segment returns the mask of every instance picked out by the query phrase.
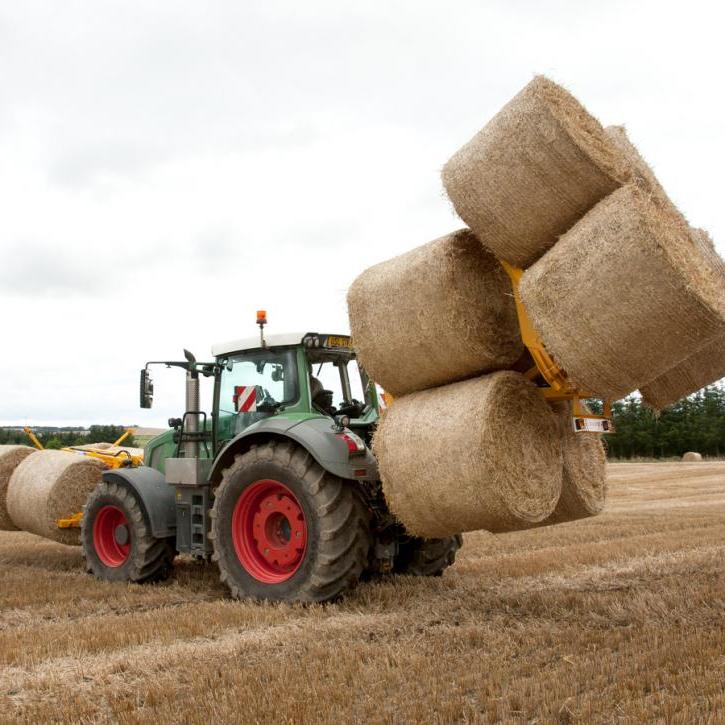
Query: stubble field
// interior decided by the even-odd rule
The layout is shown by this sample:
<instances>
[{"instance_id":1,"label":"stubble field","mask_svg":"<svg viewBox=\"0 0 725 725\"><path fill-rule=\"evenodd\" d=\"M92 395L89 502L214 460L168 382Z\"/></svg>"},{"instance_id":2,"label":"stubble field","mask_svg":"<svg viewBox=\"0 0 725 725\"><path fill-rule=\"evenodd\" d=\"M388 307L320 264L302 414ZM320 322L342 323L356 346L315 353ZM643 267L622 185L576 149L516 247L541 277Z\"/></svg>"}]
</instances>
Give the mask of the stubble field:
<instances>
[{"instance_id":1,"label":"stubble field","mask_svg":"<svg viewBox=\"0 0 725 725\"><path fill-rule=\"evenodd\" d=\"M449 722L454 721L583 722L660 720L670 722L723 722L725 712L725 462L610 464L610 497L607 512L595 519L504 536L468 534L456 565L439 579L396 578L363 585L339 603L322 606L277 606L231 601L217 579L215 567L179 561L172 581L160 586L126 586L98 582L84 573L80 551L23 534L0 532L0 721L143 722Z\"/></svg>"}]
</instances>

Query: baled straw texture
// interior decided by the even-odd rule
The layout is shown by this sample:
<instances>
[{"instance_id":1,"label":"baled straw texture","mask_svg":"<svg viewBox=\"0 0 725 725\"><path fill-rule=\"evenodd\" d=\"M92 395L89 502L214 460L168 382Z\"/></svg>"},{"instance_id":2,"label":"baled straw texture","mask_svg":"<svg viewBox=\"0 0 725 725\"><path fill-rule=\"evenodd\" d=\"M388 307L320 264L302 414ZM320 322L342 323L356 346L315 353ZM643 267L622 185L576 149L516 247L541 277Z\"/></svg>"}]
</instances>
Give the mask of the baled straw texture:
<instances>
[{"instance_id":1,"label":"baled straw texture","mask_svg":"<svg viewBox=\"0 0 725 725\"><path fill-rule=\"evenodd\" d=\"M499 111L497 115L447 162L442 173L444 186L458 214L493 253L519 267L528 267L593 206L629 179L629 164L601 126L570 93L543 76L538 76Z\"/></svg>"},{"instance_id":2,"label":"baled straw texture","mask_svg":"<svg viewBox=\"0 0 725 725\"><path fill-rule=\"evenodd\" d=\"M689 228L680 216L651 203L634 184L625 186L602 201L561 238L559 242L523 275L520 288L522 301L547 348L574 381L598 396L617 400L676 365L725 331L725 290L718 275L690 234Z\"/></svg>"},{"instance_id":3,"label":"baled straw texture","mask_svg":"<svg viewBox=\"0 0 725 725\"><path fill-rule=\"evenodd\" d=\"M682 462L699 462L703 460L702 454L698 452L686 452L682 457Z\"/></svg>"},{"instance_id":4,"label":"baled straw texture","mask_svg":"<svg viewBox=\"0 0 725 725\"><path fill-rule=\"evenodd\" d=\"M367 269L352 283L347 296L351 331L360 362L370 376L386 390L396 396L473 376L488 371L510 367L523 352L509 279L494 257L484 249L470 230L460 230Z\"/></svg>"},{"instance_id":5,"label":"baled straw texture","mask_svg":"<svg viewBox=\"0 0 725 725\"><path fill-rule=\"evenodd\" d=\"M683 361L660 376L641 387L640 391L646 404L656 410L660 410L714 382L725 377L725 334L721 334ZM718 254L707 232L701 229L693 229L692 234L697 243L701 245L702 253L711 259L713 267L719 271L723 286L725 286L725 264Z\"/></svg>"},{"instance_id":6,"label":"baled straw texture","mask_svg":"<svg viewBox=\"0 0 725 725\"><path fill-rule=\"evenodd\" d=\"M499 532L528 528L551 514L561 493L562 475L561 440L553 412L532 383L516 372L501 371L486 376L412 394L395 400L385 414L375 435L373 445L379 464L384 493L391 510L412 535L437 539L460 532L482 529Z\"/></svg>"},{"instance_id":7,"label":"baled straw texture","mask_svg":"<svg viewBox=\"0 0 725 725\"><path fill-rule=\"evenodd\" d=\"M573 426L571 402L554 403L563 443L563 478L561 495L554 511L545 523L550 524L566 522L597 515L604 509L607 491L606 476L606 455L600 434L588 432L575 432Z\"/></svg>"},{"instance_id":8,"label":"baled straw texture","mask_svg":"<svg viewBox=\"0 0 725 725\"><path fill-rule=\"evenodd\" d=\"M44 450L34 452L17 467L10 480L7 499L8 511L14 524L20 529L61 543L74 545L80 543L79 529L59 529L56 523L58 519L69 517L81 511L89 495L100 481L105 466L99 461L92 458L64 451Z\"/></svg>"},{"instance_id":9,"label":"baled straw texture","mask_svg":"<svg viewBox=\"0 0 725 725\"><path fill-rule=\"evenodd\" d=\"M10 478L16 467L29 455L34 452L33 448L21 445L0 445L0 530L11 531L19 530L13 523L7 511L7 490Z\"/></svg>"},{"instance_id":10,"label":"baled straw texture","mask_svg":"<svg viewBox=\"0 0 725 725\"><path fill-rule=\"evenodd\" d=\"M618 148L630 164L632 173L632 180L644 190L652 195L661 202L674 206L650 166L641 155L639 151L629 138L624 126L608 126L605 130L606 134Z\"/></svg>"}]
</instances>

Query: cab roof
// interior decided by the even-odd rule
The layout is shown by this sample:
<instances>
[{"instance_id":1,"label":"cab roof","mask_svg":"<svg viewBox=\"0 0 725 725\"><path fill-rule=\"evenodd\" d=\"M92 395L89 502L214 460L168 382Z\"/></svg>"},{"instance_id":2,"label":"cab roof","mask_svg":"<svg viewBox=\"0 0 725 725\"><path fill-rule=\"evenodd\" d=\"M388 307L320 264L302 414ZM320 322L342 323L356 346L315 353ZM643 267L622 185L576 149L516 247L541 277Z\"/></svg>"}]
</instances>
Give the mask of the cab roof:
<instances>
[{"instance_id":1,"label":"cab roof","mask_svg":"<svg viewBox=\"0 0 725 725\"><path fill-rule=\"evenodd\" d=\"M219 343L212 345L212 355L216 357L231 353L262 348L259 334L252 337L245 338ZM273 347L295 345L301 344L302 340L306 333L304 332L293 332L291 333L285 333L265 335L265 339L267 347Z\"/></svg>"},{"instance_id":2,"label":"cab roof","mask_svg":"<svg viewBox=\"0 0 725 725\"><path fill-rule=\"evenodd\" d=\"M255 336L214 344L211 350L214 357L250 350L261 349L262 347L259 335ZM302 344L304 338L312 334L317 336L317 333L303 332L293 332L289 333L285 333L265 335L266 348L296 345ZM348 334L340 335L326 335L319 335L320 338L334 337L339 338L349 338Z\"/></svg>"}]
</instances>

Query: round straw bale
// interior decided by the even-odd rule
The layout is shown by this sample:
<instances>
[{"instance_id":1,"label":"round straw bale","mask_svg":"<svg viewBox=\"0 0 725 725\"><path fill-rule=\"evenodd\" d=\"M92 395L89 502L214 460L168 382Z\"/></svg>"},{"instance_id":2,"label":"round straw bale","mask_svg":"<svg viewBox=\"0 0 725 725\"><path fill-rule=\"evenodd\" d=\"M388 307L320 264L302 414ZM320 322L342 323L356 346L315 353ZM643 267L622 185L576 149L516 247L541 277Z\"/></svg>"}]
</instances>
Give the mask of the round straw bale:
<instances>
[{"instance_id":1,"label":"round straw bale","mask_svg":"<svg viewBox=\"0 0 725 725\"><path fill-rule=\"evenodd\" d=\"M703 460L702 454L698 452L694 452L690 451L685 453L682 457L682 462L699 462Z\"/></svg>"},{"instance_id":2,"label":"round straw bale","mask_svg":"<svg viewBox=\"0 0 725 725\"><path fill-rule=\"evenodd\" d=\"M8 485L7 508L13 522L19 529L66 544L80 544L79 529L59 529L56 523L58 519L69 517L81 511L89 495L100 480L105 466L96 459L64 451L44 450L32 452L15 470Z\"/></svg>"},{"instance_id":3,"label":"round straw bale","mask_svg":"<svg viewBox=\"0 0 725 725\"><path fill-rule=\"evenodd\" d=\"M542 255L565 232L593 206L629 179L630 169L627 161L596 119L591 116L571 94L543 76L537 76L480 131L447 162L442 173L443 184L457 212L484 244L498 256L519 267L527 267Z\"/></svg>"},{"instance_id":4,"label":"round straw bale","mask_svg":"<svg viewBox=\"0 0 725 725\"><path fill-rule=\"evenodd\" d=\"M495 258L485 250L470 231L463 229L367 269L352 283L347 296L351 331L360 362L370 376L387 391L396 396L473 376L480 373L510 367L521 355L523 350L509 279Z\"/></svg>"},{"instance_id":5,"label":"round straw bale","mask_svg":"<svg viewBox=\"0 0 725 725\"><path fill-rule=\"evenodd\" d=\"M725 377L725 334L721 334L680 363L639 389L646 404L656 410L660 410L708 385ZM705 256L710 259L714 268L718 272L725 288L725 264L715 249L711 238L705 230L692 228L691 235Z\"/></svg>"},{"instance_id":6,"label":"round straw bale","mask_svg":"<svg viewBox=\"0 0 725 725\"><path fill-rule=\"evenodd\" d=\"M12 474L16 467L29 455L34 452L33 448L21 445L0 445L0 530L12 531L19 530L13 523L7 511L7 506L6 502L8 485Z\"/></svg>"},{"instance_id":7,"label":"round straw bale","mask_svg":"<svg viewBox=\"0 0 725 725\"><path fill-rule=\"evenodd\" d=\"M715 338L711 342L683 361L639 389L646 404L654 410L660 410L716 381L725 377L725 333Z\"/></svg>"},{"instance_id":8,"label":"round straw bale","mask_svg":"<svg viewBox=\"0 0 725 725\"><path fill-rule=\"evenodd\" d=\"M672 204L668 196L650 166L641 155L636 147L629 138L624 126L609 126L604 130L608 136L619 149L629 162L632 170L632 180L667 204Z\"/></svg>"},{"instance_id":9,"label":"round straw bale","mask_svg":"<svg viewBox=\"0 0 725 725\"><path fill-rule=\"evenodd\" d=\"M717 336L725 332L725 286L716 270L695 242L685 221L678 215L652 203L635 185L626 185L602 201L561 238L555 246L523 274L520 288L522 300L546 347L575 383L602 397L616 400L670 369Z\"/></svg>"},{"instance_id":10,"label":"round straw bale","mask_svg":"<svg viewBox=\"0 0 725 725\"><path fill-rule=\"evenodd\" d=\"M499 532L528 528L551 514L561 493L562 475L561 439L554 413L533 384L520 374L510 371L500 371L481 377L411 394L395 400L385 414L374 437L374 450L378 458L383 488L390 509L412 534L428 538L440 538L460 532L482 529Z\"/></svg>"},{"instance_id":11,"label":"round straw bale","mask_svg":"<svg viewBox=\"0 0 725 725\"><path fill-rule=\"evenodd\" d=\"M573 427L571 402L560 402L552 406L557 416L563 442L563 478L561 495L553 513L545 522L549 524L571 521L596 515L601 512L605 504L607 488L606 481L606 455L601 434L589 432L575 432Z\"/></svg>"}]
</instances>

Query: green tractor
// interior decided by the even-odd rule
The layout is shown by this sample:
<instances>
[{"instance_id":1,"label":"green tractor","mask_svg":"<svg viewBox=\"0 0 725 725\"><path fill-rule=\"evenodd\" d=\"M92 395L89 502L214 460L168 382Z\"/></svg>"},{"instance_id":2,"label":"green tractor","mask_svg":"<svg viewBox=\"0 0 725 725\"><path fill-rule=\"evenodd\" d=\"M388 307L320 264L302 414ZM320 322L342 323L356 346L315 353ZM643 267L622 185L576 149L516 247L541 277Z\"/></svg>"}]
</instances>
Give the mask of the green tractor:
<instances>
[{"instance_id":1,"label":"green tractor","mask_svg":"<svg viewBox=\"0 0 725 725\"><path fill-rule=\"evenodd\" d=\"M143 466L108 470L84 508L81 537L88 569L99 578L114 581L158 581L171 574L173 558L179 553L215 562L233 597L284 601L318 602L333 599L363 579L386 573L439 576L453 561L462 541L460 535L436 541L411 537L387 509L370 443L380 414L381 400L374 384L359 366L349 336L311 333L264 336L265 314L259 312L259 337L213 346L214 362L199 362L185 350L185 360L148 363L141 372L141 407L151 407L154 392L148 366L158 363L186 371L186 410L181 418L169 420L171 430L148 442ZM200 377L214 380L213 409L209 417L199 406Z\"/></svg>"}]
</instances>

